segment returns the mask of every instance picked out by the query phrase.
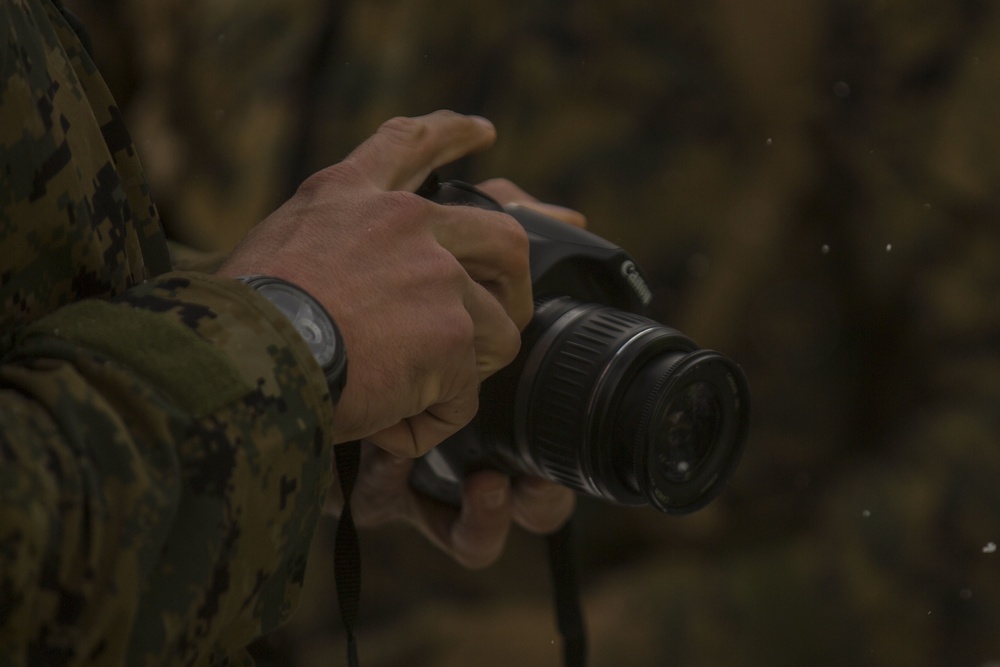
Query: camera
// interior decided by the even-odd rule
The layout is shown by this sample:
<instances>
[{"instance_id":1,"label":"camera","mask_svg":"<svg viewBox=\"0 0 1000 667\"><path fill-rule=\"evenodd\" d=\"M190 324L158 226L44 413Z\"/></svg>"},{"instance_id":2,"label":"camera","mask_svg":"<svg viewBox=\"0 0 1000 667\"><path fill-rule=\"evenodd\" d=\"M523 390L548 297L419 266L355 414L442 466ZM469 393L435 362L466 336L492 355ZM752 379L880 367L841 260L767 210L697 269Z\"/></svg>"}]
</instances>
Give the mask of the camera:
<instances>
[{"instance_id":1,"label":"camera","mask_svg":"<svg viewBox=\"0 0 1000 667\"><path fill-rule=\"evenodd\" d=\"M462 479L473 471L490 468L514 475L539 476L613 503L632 506L648 505L669 514L685 514L701 508L717 496L733 472L745 447L749 420L749 388L743 369L724 354L700 348L684 335L647 317L652 293L638 265L623 249L596 235L520 206L507 210L527 231L530 242L530 267L535 303L534 317L522 333L521 349L515 361L482 384L478 416L467 426L418 460L410 480L415 489L450 504L460 504ZM432 179L417 192L437 203L506 210L490 197L467 183Z\"/></svg>"}]
</instances>

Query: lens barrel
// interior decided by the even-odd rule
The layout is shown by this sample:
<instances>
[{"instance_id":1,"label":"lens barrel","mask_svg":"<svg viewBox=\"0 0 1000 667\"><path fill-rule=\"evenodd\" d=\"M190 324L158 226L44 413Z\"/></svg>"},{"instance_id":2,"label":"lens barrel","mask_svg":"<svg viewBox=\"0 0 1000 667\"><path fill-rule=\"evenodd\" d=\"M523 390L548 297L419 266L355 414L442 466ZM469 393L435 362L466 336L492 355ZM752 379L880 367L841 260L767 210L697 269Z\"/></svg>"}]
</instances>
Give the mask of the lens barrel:
<instances>
[{"instance_id":1,"label":"lens barrel","mask_svg":"<svg viewBox=\"0 0 1000 667\"><path fill-rule=\"evenodd\" d=\"M699 509L717 495L733 471L744 448L748 427L748 385L740 367L721 353L699 349L689 338L648 318L600 304L559 298L538 304L535 317L523 340L529 349L514 390L514 450L503 453L506 461L519 460L518 467L582 491L623 505L652 505L664 513L681 514Z\"/></svg>"}]
</instances>

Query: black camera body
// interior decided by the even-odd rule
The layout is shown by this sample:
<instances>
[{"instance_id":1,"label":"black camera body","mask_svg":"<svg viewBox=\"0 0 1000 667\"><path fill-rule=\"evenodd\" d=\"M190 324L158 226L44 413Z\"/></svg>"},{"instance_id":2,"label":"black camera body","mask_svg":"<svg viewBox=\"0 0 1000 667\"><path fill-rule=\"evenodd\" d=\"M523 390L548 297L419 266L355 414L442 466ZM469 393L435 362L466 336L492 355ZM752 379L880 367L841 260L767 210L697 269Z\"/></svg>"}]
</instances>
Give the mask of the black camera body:
<instances>
[{"instance_id":1,"label":"black camera body","mask_svg":"<svg viewBox=\"0 0 1000 667\"><path fill-rule=\"evenodd\" d=\"M417 490L451 504L460 504L462 479L473 471L489 468L515 475L539 476L621 505L650 505L666 513L684 514L702 507L718 494L738 463L748 432L749 389L742 369L725 355L702 349L685 336L646 317L653 296L640 269L623 249L593 234L520 206L506 209L526 230L530 241L530 267L536 312L522 335L521 351L513 363L482 383L479 412L473 422L419 459L410 481ZM468 205L504 211L496 201L467 183L450 181L426 184L419 193L437 203Z\"/></svg>"}]
</instances>

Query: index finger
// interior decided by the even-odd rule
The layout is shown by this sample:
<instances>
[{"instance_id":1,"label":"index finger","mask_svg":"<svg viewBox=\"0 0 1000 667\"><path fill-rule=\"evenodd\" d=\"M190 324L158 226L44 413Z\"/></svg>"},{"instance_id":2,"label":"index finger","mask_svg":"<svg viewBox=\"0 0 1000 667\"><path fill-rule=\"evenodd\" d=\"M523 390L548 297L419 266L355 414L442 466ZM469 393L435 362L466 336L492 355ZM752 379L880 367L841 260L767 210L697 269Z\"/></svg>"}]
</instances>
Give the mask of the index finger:
<instances>
[{"instance_id":1,"label":"index finger","mask_svg":"<svg viewBox=\"0 0 1000 667\"><path fill-rule=\"evenodd\" d=\"M494 126L485 118L441 110L421 117L397 117L383 123L375 133L351 153L344 161L352 165L359 173L381 189L415 191L426 179L433 170L469 154L487 149L495 142L496 134Z\"/></svg>"}]
</instances>

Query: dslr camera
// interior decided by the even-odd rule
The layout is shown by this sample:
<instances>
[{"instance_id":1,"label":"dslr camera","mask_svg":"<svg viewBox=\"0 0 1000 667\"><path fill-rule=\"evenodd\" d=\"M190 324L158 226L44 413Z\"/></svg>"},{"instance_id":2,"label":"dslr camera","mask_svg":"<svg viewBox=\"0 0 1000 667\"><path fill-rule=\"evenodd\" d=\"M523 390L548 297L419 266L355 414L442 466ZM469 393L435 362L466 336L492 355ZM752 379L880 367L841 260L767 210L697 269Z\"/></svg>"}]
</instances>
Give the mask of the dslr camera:
<instances>
[{"instance_id":1,"label":"dslr camera","mask_svg":"<svg viewBox=\"0 0 1000 667\"><path fill-rule=\"evenodd\" d=\"M522 335L521 351L513 363L482 383L479 413L473 422L419 459L410 480L415 489L447 503L460 504L462 479L473 471L490 468L511 474L539 476L616 504L634 506L649 505L668 514L685 514L699 509L716 497L735 469L745 445L748 429L749 388L742 368L722 353L700 348L686 336L647 317L652 292L635 261L619 247L591 233L521 207L507 210L527 231L530 241L530 266L535 302L534 316ZM432 179L418 192L434 202L504 210L495 200L467 183Z\"/></svg>"}]
</instances>

